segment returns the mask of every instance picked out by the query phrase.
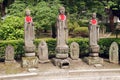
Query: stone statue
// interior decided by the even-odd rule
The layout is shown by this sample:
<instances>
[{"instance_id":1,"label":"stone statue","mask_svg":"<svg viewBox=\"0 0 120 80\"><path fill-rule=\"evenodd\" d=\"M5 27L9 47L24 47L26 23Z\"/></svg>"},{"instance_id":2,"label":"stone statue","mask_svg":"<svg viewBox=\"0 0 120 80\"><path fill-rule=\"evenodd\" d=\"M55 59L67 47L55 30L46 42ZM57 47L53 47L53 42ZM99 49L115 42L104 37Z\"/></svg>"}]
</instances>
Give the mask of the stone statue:
<instances>
[{"instance_id":1,"label":"stone statue","mask_svg":"<svg viewBox=\"0 0 120 80\"><path fill-rule=\"evenodd\" d=\"M117 63L118 65L119 61L119 47L117 43L115 42L113 42L110 47L109 52L109 61L113 63Z\"/></svg>"},{"instance_id":2,"label":"stone statue","mask_svg":"<svg viewBox=\"0 0 120 80\"><path fill-rule=\"evenodd\" d=\"M90 23L89 28L89 40L90 38L89 43L91 45L97 45L97 41L98 39L97 38L98 34L97 36L98 32L98 30L97 32L98 28L97 30L98 22L96 18L96 13L93 13L92 16L92 20L91 18L89 25Z\"/></svg>"},{"instance_id":3,"label":"stone statue","mask_svg":"<svg viewBox=\"0 0 120 80\"><path fill-rule=\"evenodd\" d=\"M103 64L103 59L99 57L99 54L100 48L97 42L98 40L98 36L99 38L98 34L99 30L98 32L99 28L98 30L99 26L98 28L98 22L96 17L96 13L93 13L92 16L92 18L89 23L89 50L90 54L89 52L89 57L85 57L84 60L86 62L90 65Z\"/></svg>"},{"instance_id":4,"label":"stone statue","mask_svg":"<svg viewBox=\"0 0 120 80\"><path fill-rule=\"evenodd\" d=\"M68 39L68 34L67 21L65 13L65 8L64 7L60 7L59 10L59 14L57 18L57 47L69 47L66 45L67 37Z\"/></svg>"},{"instance_id":5,"label":"stone statue","mask_svg":"<svg viewBox=\"0 0 120 80\"><path fill-rule=\"evenodd\" d=\"M8 61L14 61L14 47L10 45L9 44L6 48L5 53L5 60Z\"/></svg>"},{"instance_id":6,"label":"stone statue","mask_svg":"<svg viewBox=\"0 0 120 80\"><path fill-rule=\"evenodd\" d=\"M60 7L59 10L59 14L57 18L57 45L55 51L56 49L56 57L57 58L53 59L54 64L61 67L62 68L65 66L69 67L69 63L70 64L68 59L66 58L68 58L69 48L67 44L68 32L67 23L67 19L65 13L65 8L64 7Z\"/></svg>"},{"instance_id":7,"label":"stone statue","mask_svg":"<svg viewBox=\"0 0 120 80\"><path fill-rule=\"evenodd\" d=\"M39 60L43 61L48 60L48 47L45 41L42 40L39 45L38 48L38 52Z\"/></svg>"},{"instance_id":8,"label":"stone statue","mask_svg":"<svg viewBox=\"0 0 120 80\"><path fill-rule=\"evenodd\" d=\"M70 46L70 57L74 60L80 59L79 58L79 44L75 42L72 42Z\"/></svg>"},{"instance_id":9,"label":"stone statue","mask_svg":"<svg viewBox=\"0 0 120 80\"><path fill-rule=\"evenodd\" d=\"M99 33L98 28L98 22L96 17L96 13L93 13L92 16L92 18L89 23L89 40L90 52L90 56L95 56L93 57L98 56L99 50L99 45L97 44L98 38L98 31Z\"/></svg>"},{"instance_id":10,"label":"stone statue","mask_svg":"<svg viewBox=\"0 0 120 80\"><path fill-rule=\"evenodd\" d=\"M34 28L33 23L32 17L30 15L30 10L28 9L24 12L26 13L24 27L24 38L25 48L24 46L25 50L25 57L22 57L22 67L31 68L33 68L34 66L34 68L38 66L38 59L35 55L35 48L36 48L34 44L33 45L33 41L35 38Z\"/></svg>"},{"instance_id":11,"label":"stone statue","mask_svg":"<svg viewBox=\"0 0 120 80\"><path fill-rule=\"evenodd\" d=\"M32 17L30 15L30 10L28 8L26 11L25 23L24 26L24 31L25 45L25 51L28 52L33 52L35 48L34 44L33 43L34 37L35 39L34 29Z\"/></svg>"}]
</instances>

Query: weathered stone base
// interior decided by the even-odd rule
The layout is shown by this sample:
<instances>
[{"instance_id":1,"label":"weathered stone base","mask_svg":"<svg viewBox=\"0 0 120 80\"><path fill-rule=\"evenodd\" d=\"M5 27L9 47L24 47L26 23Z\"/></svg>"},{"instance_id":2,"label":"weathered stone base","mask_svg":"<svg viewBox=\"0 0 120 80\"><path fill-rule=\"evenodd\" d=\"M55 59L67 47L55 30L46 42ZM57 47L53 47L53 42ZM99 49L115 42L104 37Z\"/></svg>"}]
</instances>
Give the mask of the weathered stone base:
<instances>
[{"instance_id":1,"label":"weathered stone base","mask_svg":"<svg viewBox=\"0 0 120 80\"><path fill-rule=\"evenodd\" d=\"M83 61L79 58L80 59L74 59L74 60L70 58L69 57L69 61L72 62L78 62Z\"/></svg>"},{"instance_id":2,"label":"weathered stone base","mask_svg":"<svg viewBox=\"0 0 120 80\"><path fill-rule=\"evenodd\" d=\"M63 69L68 68L69 68L70 64L69 60L67 59L59 59L53 58L52 62L53 62L54 65L59 67Z\"/></svg>"},{"instance_id":3,"label":"weathered stone base","mask_svg":"<svg viewBox=\"0 0 120 80\"><path fill-rule=\"evenodd\" d=\"M39 60L39 63L46 63L50 62L50 60Z\"/></svg>"},{"instance_id":4,"label":"weathered stone base","mask_svg":"<svg viewBox=\"0 0 120 80\"><path fill-rule=\"evenodd\" d=\"M30 52L34 52L36 47L35 46L34 44L30 44L30 46L24 46L25 52L29 53Z\"/></svg>"},{"instance_id":5,"label":"weathered stone base","mask_svg":"<svg viewBox=\"0 0 120 80\"><path fill-rule=\"evenodd\" d=\"M66 44L66 46L58 46L60 47L57 46L55 51L56 51L57 54L68 54L69 50L69 48Z\"/></svg>"},{"instance_id":6,"label":"weathered stone base","mask_svg":"<svg viewBox=\"0 0 120 80\"><path fill-rule=\"evenodd\" d=\"M56 54L56 58L60 59L64 59L68 58L68 54Z\"/></svg>"},{"instance_id":7,"label":"weathered stone base","mask_svg":"<svg viewBox=\"0 0 120 80\"><path fill-rule=\"evenodd\" d=\"M33 53L25 53L26 58L27 57L31 57L36 55L35 54L34 51Z\"/></svg>"},{"instance_id":8,"label":"weathered stone base","mask_svg":"<svg viewBox=\"0 0 120 80\"><path fill-rule=\"evenodd\" d=\"M99 64L103 64L103 59L99 57L85 57L83 60L88 64L90 65Z\"/></svg>"},{"instance_id":9,"label":"weathered stone base","mask_svg":"<svg viewBox=\"0 0 120 80\"><path fill-rule=\"evenodd\" d=\"M22 67L25 68L33 68L38 67L38 58L36 57L22 57Z\"/></svg>"},{"instance_id":10,"label":"weathered stone base","mask_svg":"<svg viewBox=\"0 0 120 80\"><path fill-rule=\"evenodd\" d=\"M17 62L14 60L8 61L10 60L5 60L5 64L12 64Z\"/></svg>"}]
</instances>

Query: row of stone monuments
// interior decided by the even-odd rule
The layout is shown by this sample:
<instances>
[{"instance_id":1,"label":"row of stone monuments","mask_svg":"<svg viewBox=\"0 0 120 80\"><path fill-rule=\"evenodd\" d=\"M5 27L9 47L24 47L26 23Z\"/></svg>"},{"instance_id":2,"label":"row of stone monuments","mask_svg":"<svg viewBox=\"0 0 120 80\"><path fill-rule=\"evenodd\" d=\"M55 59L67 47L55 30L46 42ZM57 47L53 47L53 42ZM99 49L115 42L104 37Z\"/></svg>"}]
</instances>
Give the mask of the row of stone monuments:
<instances>
[{"instance_id":1,"label":"row of stone monuments","mask_svg":"<svg viewBox=\"0 0 120 80\"><path fill-rule=\"evenodd\" d=\"M59 10L59 14L57 18L57 43L55 51L56 53L56 57L52 59L53 62L55 66L58 66L62 68L71 66L70 65L69 56L68 54L70 49L70 57L74 60L75 58L75 60L79 59L79 47L78 43L75 42L71 43L70 48L69 50L69 46L67 44L68 34L67 21L67 17L65 15L65 9L64 7L60 7ZM24 45L25 53L25 57L22 57L22 66L25 67L37 67L39 61L41 63L49 62L48 57L48 50L47 43L45 41L41 41L38 47L38 58L35 54L35 50L36 48L34 44L33 43L34 38L35 40L34 30L33 21L31 16L30 15L30 10L26 10L25 24L24 29L24 37L25 47ZM90 21L89 30L89 45L90 49L89 50L90 52L89 57L85 57L84 60L86 62L89 64L101 64L103 63L103 59L99 57L99 51L100 49L98 43L97 44L98 38L98 28L97 24L98 24L95 13L93 13L92 18ZM6 60L10 58L12 59L10 60L14 60L14 53L11 56L11 54L11 53L13 50L10 50L11 52L6 52ZM114 50L112 47L112 51L114 54ZM110 54L110 56L115 56L112 54ZM110 59L110 60L111 61L113 58ZM9 45L8 49L10 47Z\"/></svg>"},{"instance_id":2,"label":"row of stone monuments","mask_svg":"<svg viewBox=\"0 0 120 80\"><path fill-rule=\"evenodd\" d=\"M38 60L40 63L44 63L49 62L48 55L48 50L47 43L45 41L41 41L38 46L38 54L37 52L38 56ZM117 43L115 42L113 42L110 47L109 50L109 62L117 64L119 63L119 48ZM75 42L72 42L70 46L70 58L73 60L79 60L79 53L80 55L79 50L79 44ZM6 48L5 53L5 63L16 62L14 58L14 47L10 45L9 44ZM29 60L28 62L24 62L23 64L24 66L22 67L37 67L38 62L33 60L33 62L32 62Z\"/></svg>"}]
</instances>

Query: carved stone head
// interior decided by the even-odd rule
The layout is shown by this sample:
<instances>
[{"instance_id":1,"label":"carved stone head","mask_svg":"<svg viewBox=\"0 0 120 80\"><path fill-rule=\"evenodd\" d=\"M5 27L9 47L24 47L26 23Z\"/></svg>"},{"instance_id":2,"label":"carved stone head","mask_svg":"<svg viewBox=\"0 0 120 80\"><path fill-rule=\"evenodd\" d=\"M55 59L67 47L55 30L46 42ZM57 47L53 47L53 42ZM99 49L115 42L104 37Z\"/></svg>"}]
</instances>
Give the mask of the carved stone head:
<instances>
[{"instance_id":1,"label":"carved stone head","mask_svg":"<svg viewBox=\"0 0 120 80\"><path fill-rule=\"evenodd\" d=\"M65 8L64 7L60 7L59 10L60 15L61 14L65 14Z\"/></svg>"},{"instance_id":2,"label":"carved stone head","mask_svg":"<svg viewBox=\"0 0 120 80\"><path fill-rule=\"evenodd\" d=\"M93 13L92 16L93 19L97 18L96 17L96 13Z\"/></svg>"},{"instance_id":3,"label":"carved stone head","mask_svg":"<svg viewBox=\"0 0 120 80\"><path fill-rule=\"evenodd\" d=\"M29 9L26 9L25 13L27 17L28 16L31 14Z\"/></svg>"}]
</instances>

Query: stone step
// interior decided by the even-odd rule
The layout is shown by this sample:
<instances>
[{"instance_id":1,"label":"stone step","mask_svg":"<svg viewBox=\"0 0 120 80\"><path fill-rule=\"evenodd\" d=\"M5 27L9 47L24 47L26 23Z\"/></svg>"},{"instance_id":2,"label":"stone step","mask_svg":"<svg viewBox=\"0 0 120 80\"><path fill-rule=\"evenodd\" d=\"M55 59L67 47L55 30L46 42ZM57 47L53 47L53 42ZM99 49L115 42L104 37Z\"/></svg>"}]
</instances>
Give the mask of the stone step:
<instances>
[{"instance_id":1,"label":"stone step","mask_svg":"<svg viewBox=\"0 0 120 80\"><path fill-rule=\"evenodd\" d=\"M120 76L119 76L113 75L115 76L100 76L86 77L71 77L73 76L69 77L63 77L65 76L61 77L48 77L46 76L42 77L36 76L38 77L33 76L35 77L25 77L19 78L5 79L0 79L1 80L120 80Z\"/></svg>"},{"instance_id":2,"label":"stone step","mask_svg":"<svg viewBox=\"0 0 120 80\"><path fill-rule=\"evenodd\" d=\"M8 75L6 77L4 76L0 76L0 80L120 80L120 69L91 69L89 70L64 70L60 71L44 72L39 72L26 74L22 74L10 75L12 76Z\"/></svg>"}]
</instances>

